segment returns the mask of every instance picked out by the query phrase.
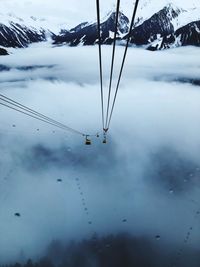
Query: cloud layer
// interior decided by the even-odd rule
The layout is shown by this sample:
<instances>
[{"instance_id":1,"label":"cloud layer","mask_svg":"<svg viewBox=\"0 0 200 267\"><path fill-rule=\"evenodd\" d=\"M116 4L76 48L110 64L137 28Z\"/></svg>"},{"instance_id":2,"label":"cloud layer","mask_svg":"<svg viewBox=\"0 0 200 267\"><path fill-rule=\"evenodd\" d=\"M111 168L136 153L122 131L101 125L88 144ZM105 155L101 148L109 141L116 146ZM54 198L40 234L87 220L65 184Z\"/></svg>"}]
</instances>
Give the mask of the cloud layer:
<instances>
[{"instance_id":1,"label":"cloud layer","mask_svg":"<svg viewBox=\"0 0 200 267\"><path fill-rule=\"evenodd\" d=\"M101 138L93 138L91 147L85 147L83 138L64 132L1 107L0 154L1 163L0 190L0 227L1 231L0 248L0 257L3 261L18 259L22 250L26 257L40 256L46 245L53 239L69 240L74 239L79 240L96 232L100 235L112 233L128 232L139 238L143 236L155 244L155 249L162 247L166 250L178 251L189 229L193 228L188 246L192 248L198 247L200 238L198 228L199 218L197 213L200 205L199 188L200 166L199 158L200 134L199 116L200 112L199 100L200 96L199 87L190 83L198 79L199 67L199 49L189 47L156 53L133 48L129 49L127 60L108 139L108 144L103 146ZM96 133L101 127L100 96L97 47L80 47L76 48L62 47L54 48L41 44L22 50L17 50L10 56L3 58L1 63L5 68L0 73L1 88L0 92L36 110L84 132ZM108 86L108 71L110 67L111 47L104 46L103 50L104 62L104 89ZM114 83L120 66L123 47L118 47ZM160 241L156 240L157 234L161 237ZM15 213L20 213L21 217L14 216Z\"/></svg>"}]
</instances>

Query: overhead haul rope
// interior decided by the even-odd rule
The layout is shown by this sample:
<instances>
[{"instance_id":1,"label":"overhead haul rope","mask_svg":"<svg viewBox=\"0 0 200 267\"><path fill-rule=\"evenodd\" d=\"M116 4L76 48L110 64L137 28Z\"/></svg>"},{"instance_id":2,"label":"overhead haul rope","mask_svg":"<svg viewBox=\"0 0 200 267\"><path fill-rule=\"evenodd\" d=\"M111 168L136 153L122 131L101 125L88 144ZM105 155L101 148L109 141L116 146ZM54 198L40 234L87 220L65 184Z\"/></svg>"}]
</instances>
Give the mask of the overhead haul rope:
<instances>
[{"instance_id":1,"label":"overhead haul rope","mask_svg":"<svg viewBox=\"0 0 200 267\"><path fill-rule=\"evenodd\" d=\"M102 118L102 126L104 130L105 119L104 116L104 102L103 85L103 76L102 59L101 42L101 35L100 18L100 7L99 0L96 0L96 4L97 18L97 27L98 39L99 55L99 64L100 76L100 80L101 96L101 102Z\"/></svg>"},{"instance_id":2,"label":"overhead haul rope","mask_svg":"<svg viewBox=\"0 0 200 267\"><path fill-rule=\"evenodd\" d=\"M132 30L134 23L137 10L139 2L139 0L136 0L134 8L131 22L129 31L127 40L125 49L124 54L120 71L115 93L111 110L108 122L107 129L109 129L113 113L114 107L116 102L117 94L118 92L121 79L124 66L127 53L128 47L131 37Z\"/></svg>"},{"instance_id":3,"label":"overhead haul rope","mask_svg":"<svg viewBox=\"0 0 200 267\"><path fill-rule=\"evenodd\" d=\"M1 94L0 95L0 100L1 100L16 107L26 111L27 112L31 114L36 115L36 116L46 120L47 121L52 122L50 123L56 124L67 129L67 130L71 131L75 132L74 131L80 134L83 134L81 133L80 132L73 129L61 123L46 116L41 113L38 112L32 109L31 109L24 105L20 104L20 103L13 100Z\"/></svg>"},{"instance_id":4,"label":"overhead haul rope","mask_svg":"<svg viewBox=\"0 0 200 267\"><path fill-rule=\"evenodd\" d=\"M21 110L8 105L0 102L0 105L4 106L13 110L21 113L28 116L41 121L54 126L59 128L63 130L70 131L68 130L64 127L58 126L58 125L45 120L40 118L36 116L34 116L28 113ZM86 136L85 134L83 134L79 133L83 136ZM88 134L87 137L88 136L89 136Z\"/></svg>"},{"instance_id":5,"label":"overhead haul rope","mask_svg":"<svg viewBox=\"0 0 200 267\"><path fill-rule=\"evenodd\" d=\"M104 128L105 132L107 130L108 118L110 105L110 101L112 85L113 72L115 57L116 40L117 34L118 22L119 12L120 4L120 0L118 0L117 3L115 19L115 23L114 36L113 46L112 55L111 65L110 76L109 88L108 99L107 106L106 119L105 130Z\"/></svg>"},{"instance_id":6,"label":"overhead haul rope","mask_svg":"<svg viewBox=\"0 0 200 267\"><path fill-rule=\"evenodd\" d=\"M68 126L50 118L36 111L9 98L1 94L0 95L0 100L4 103L0 102L0 106L1 105L16 111L33 118L41 121L59 128L63 130L69 131L75 134L77 134L83 136L91 136L93 135L86 134L76 130Z\"/></svg>"}]
</instances>

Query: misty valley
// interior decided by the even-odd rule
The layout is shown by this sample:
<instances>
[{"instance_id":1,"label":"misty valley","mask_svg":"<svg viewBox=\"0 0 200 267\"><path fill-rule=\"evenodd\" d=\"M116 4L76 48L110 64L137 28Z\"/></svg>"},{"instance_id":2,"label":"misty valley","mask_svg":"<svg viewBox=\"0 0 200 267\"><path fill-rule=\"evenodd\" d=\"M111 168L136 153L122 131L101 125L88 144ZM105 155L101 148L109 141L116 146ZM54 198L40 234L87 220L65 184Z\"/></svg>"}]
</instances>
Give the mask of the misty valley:
<instances>
[{"instance_id":1,"label":"misty valley","mask_svg":"<svg viewBox=\"0 0 200 267\"><path fill-rule=\"evenodd\" d=\"M111 129L108 135L107 144L102 144L100 91L97 46L79 47L55 46L47 42L32 45L23 49L10 49L10 56L1 57L0 66L0 93L47 116L76 129L91 133L91 146L85 146L85 137L75 135L0 105L1 120L0 140L0 267L115 267L200 267L200 96L200 71L199 48L190 46L154 52L134 47L129 48ZM109 81L109 74L112 46L102 45L104 88L108 93ZM119 45L116 49L117 56L113 76L116 85L124 47Z\"/></svg>"}]
</instances>

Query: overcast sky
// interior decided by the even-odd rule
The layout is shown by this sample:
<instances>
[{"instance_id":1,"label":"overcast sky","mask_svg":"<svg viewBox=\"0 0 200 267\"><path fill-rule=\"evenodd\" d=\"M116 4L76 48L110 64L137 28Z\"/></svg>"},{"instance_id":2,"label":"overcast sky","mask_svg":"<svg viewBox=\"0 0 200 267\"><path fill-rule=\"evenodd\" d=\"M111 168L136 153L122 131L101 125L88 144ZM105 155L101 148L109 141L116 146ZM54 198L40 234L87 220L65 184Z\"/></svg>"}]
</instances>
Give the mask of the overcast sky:
<instances>
[{"instance_id":1,"label":"overcast sky","mask_svg":"<svg viewBox=\"0 0 200 267\"><path fill-rule=\"evenodd\" d=\"M39 17L57 18L63 22L70 24L76 24L77 22L94 20L96 17L95 10L96 12L96 0L55 0L57 1L49 0L36 0L32 1L28 0L0 0L1 8L1 12L7 12L14 13L18 16L29 15L33 15ZM161 8L167 3L172 2L177 5L185 8L197 6L200 7L200 0L189 0L191 1L183 0L140 0L140 9L145 6L145 10L148 6L148 12L150 16L151 11L157 8ZM101 10L102 16L105 16L111 9L115 7L116 0L100 0ZM132 11L131 7L134 1L132 0L121 0L121 9L129 16L131 15Z\"/></svg>"}]
</instances>

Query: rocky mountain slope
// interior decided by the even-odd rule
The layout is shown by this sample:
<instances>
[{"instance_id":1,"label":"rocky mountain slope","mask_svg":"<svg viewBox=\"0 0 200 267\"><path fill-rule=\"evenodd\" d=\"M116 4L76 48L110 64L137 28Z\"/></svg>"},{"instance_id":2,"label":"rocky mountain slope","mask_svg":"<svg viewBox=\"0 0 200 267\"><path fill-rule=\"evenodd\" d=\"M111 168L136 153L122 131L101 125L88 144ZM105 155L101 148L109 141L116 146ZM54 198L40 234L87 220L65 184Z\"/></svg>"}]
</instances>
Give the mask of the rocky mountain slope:
<instances>
[{"instance_id":1,"label":"rocky mountain slope","mask_svg":"<svg viewBox=\"0 0 200 267\"><path fill-rule=\"evenodd\" d=\"M200 46L200 6L195 6L189 9L185 9L170 3L155 12L155 7L152 0L145 0L138 11L135 26L131 33L131 43L134 45L139 45L151 50L163 49L180 46L191 45ZM45 41L50 38L52 39L52 43L56 45L64 45L66 44L71 46L84 45L93 45L98 42L97 33L97 26L96 22L84 22L71 29L67 29L66 26L60 26L60 30L56 31L55 28L44 20L38 19L34 17L28 17L25 19L18 18L12 14L0 14L0 46L5 47L11 47L18 48L25 47L32 43L37 42ZM101 22L102 44L111 44L113 41L114 34L115 12L111 11ZM129 31L130 19L122 12L119 13L119 19L117 37L119 41L126 40ZM158 6L160 6L167 0L162 0Z\"/></svg>"},{"instance_id":2,"label":"rocky mountain slope","mask_svg":"<svg viewBox=\"0 0 200 267\"><path fill-rule=\"evenodd\" d=\"M148 49L152 50L163 49L177 46L190 45L194 45L199 46L200 32L199 28L200 18L200 13L197 14L196 8L192 10L187 11L181 8L179 8L171 4L169 4L162 9L154 14L149 18L143 21L141 17L136 20L135 28L132 30L131 37L131 43L137 45L143 46ZM92 45L98 42L97 36L96 23L90 23L85 22L68 31L63 31L58 35L54 36L54 44L67 44L72 46L81 45ZM104 44L111 44L113 40L114 32L115 12L112 12L101 24L102 40L100 41ZM129 30L129 19L121 12L119 17L118 30L118 40L124 40L127 38L127 34ZM199 20L193 21L191 20L199 17Z\"/></svg>"},{"instance_id":3,"label":"rocky mountain slope","mask_svg":"<svg viewBox=\"0 0 200 267\"><path fill-rule=\"evenodd\" d=\"M59 44L66 43L72 46L75 46L80 44L87 45L92 45L98 42L97 29L97 24L95 23L90 24L86 22L80 24L74 28L68 31L66 31L62 30L60 35L55 36L53 37L54 41L55 44ZM115 23L115 12L113 12L109 14L109 15L101 24L101 29L102 35L101 33L102 43L105 44L111 44L113 40ZM129 29L129 20L124 14L120 12L119 16L118 33L118 38L122 38L124 34L127 34Z\"/></svg>"},{"instance_id":4,"label":"rocky mountain slope","mask_svg":"<svg viewBox=\"0 0 200 267\"><path fill-rule=\"evenodd\" d=\"M45 41L46 39L44 30L39 30L39 31L33 28L29 28L25 26L11 22L9 26L4 25L0 23L0 45L6 47L15 47L13 48L19 47L17 48L25 47L29 44L36 42Z\"/></svg>"}]
</instances>

